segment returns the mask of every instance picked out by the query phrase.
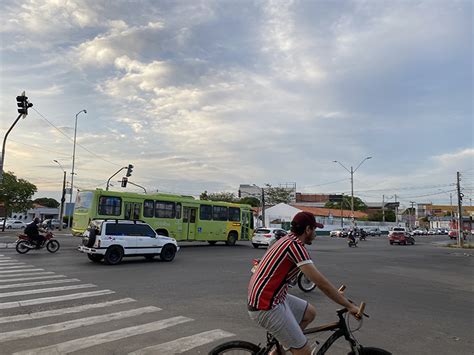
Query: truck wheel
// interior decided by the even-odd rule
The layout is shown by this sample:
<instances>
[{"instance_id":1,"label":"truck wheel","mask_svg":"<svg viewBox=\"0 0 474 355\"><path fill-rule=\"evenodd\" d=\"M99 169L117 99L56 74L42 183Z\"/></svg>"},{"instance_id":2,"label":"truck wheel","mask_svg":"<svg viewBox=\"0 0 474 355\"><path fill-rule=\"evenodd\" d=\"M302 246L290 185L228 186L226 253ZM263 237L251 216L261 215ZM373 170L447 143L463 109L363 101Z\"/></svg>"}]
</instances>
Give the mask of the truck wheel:
<instances>
[{"instance_id":1,"label":"truck wheel","mask_svg":"<svg viewBox=\"0 0 474 355\"><path fill-rule=\"evenodd\" d=\"M114 265L119 264L122 260L124 253L123 249L121 247L117 246L112 246L108 248L104 257L104 262L108 265Z\"/></svg>"}]
</instances>

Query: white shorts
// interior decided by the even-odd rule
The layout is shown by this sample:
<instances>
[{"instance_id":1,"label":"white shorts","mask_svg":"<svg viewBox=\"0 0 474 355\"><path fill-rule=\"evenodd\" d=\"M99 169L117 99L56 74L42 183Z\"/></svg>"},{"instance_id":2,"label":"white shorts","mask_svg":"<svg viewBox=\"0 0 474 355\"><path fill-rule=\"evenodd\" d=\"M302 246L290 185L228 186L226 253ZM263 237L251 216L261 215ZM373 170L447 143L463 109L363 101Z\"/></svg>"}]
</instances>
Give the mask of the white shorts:
<instances>
[{"instance_id":1,"label":"white shorts","mask_svg":"<svg viewBox=\"0 0 474 355\"><path fill-rule=\"evenodd\" d=\"M288 294L284 303L281 303L269 310L253 311L248 312L251 319L269 332L286 348L300 349L306 345L307 339L300 327L299 323L303 320L304 314L308 306L308 302L292 295Z\"/></svg>"}]
</instances>

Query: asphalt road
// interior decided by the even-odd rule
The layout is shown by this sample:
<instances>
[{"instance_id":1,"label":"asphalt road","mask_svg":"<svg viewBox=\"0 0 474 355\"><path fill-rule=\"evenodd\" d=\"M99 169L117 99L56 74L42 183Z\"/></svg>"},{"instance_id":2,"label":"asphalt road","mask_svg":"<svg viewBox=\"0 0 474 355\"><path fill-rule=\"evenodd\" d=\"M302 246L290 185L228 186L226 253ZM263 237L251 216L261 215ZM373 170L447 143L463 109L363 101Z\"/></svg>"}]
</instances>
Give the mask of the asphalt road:
<instances>
[{"instance_id":1,"label":"asphalt road","mask_svg":"<svg viewBox=\"0 0 474 355\"><path fill-rule=\"evenodd\" d=\"M265 333L249 320L246 310L246 291L252 259L263 255L265 249L255 249L247 242L241 242L235 247L201 244L183 244L174 262L146 261L142 258L128 259L119 266L94 265L85 255L74 250L79 240L73 237L57 236L62 246L58 254L50 254L45 250L19 255L5 244L15 239L3 233L0 237L0 340L0 354L8 354L32 349L36 355L42 347L45 354L59 353L73 350L75 354L128 354L137 350L158 345L149 353L158 354L180 353L189 354L204 354L217 344L232 339L242 339L258 343L264 341ZM360 242L358 248L348 248L344 239L320 237L308 248L316 265L335 285L347 284L346 295L355 301L367 301L366 311L370 316L355 335L362 345L383 347L395 354L472 354L474 347L473 332L473 251L442 247L447 236L417 236L415 246L390 246L386 237L373 238ZM295 287L290 292L313 303L319 309L316 324L335 321L337 307L318 290L305 294ZM10 308L15 301L32 300L66 295L65 300ZM59 315L51 314L39 319L29 319L33 313L72 307L77 312ZM72 294L98 291L115 292L92 297L73 299ZM43 281L67 280L73 280L65 283L23 286L13 284ZM340 340L329 354L347 354L345 343ZM30 292L40 289L71 286L84 288L51 290L39 293L15 293L23 291ZM77 307L106 302L124 302L105 306L83 310ZM7 317L29 314L25 321ZM36 276L55 276L47 279L24 280ZM25 266L45 269L36 271L23 270ZM104 341L105 334L117 340ZM357 321L350 321L354 329Z\"/></svg>"}]
</instances>

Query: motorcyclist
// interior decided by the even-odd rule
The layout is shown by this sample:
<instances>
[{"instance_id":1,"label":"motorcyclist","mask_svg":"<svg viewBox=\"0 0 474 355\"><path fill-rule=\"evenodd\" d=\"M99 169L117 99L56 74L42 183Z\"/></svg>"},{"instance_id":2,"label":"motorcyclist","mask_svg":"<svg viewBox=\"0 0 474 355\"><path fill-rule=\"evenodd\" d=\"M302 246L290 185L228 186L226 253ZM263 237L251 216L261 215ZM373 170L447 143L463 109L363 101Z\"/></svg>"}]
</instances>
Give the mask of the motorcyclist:
<instances>
[{"instance_id":1,"label":"motorcyclist","mask_svg":"<svg viewBox=\"0 0 474 355\"><path fill-rule=\"evenodd\" d=\"M36 248L39 249L45 239L43 235L39 234L40 230L39 226L40 220L39 218L35 218L34 220L25 227L24 232L28 237L28 238L36 244Z\"/></svg>"},{"instance_id":2,"label":"motorcyclist","mask_svg":"<svg viewBox=\"0 0 474 355\"><path fill-rule=\"evenodd\" d=\"M355 231L352 227L348 234L347 240L349 241L347 242L354 243L352 244L356 245Z\"/></svg>"}]
</instances>

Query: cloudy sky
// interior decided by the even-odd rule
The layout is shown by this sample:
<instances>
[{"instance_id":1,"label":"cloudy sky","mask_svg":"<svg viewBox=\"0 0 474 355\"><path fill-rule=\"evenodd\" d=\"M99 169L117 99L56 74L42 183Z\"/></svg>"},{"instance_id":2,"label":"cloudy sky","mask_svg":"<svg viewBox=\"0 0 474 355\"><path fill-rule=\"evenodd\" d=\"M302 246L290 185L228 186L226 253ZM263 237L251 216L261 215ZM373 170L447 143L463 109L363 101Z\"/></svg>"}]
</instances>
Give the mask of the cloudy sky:
<instances>
[{"instance_id":1,"label":"cloudy sky","mask_svg":"<svg viewBox=\"0 0 474 355\"><path fill-rule=\"evenodd\" d=\"M240 183L257 184L295 182L298 191L320 193L350 193L350 174L333 160L355 168L366 156L371 156L354 175L355 193L370 203L397 194L402 202L415 201L449 202L458 170L462 172L465 198L473 197L473 1L298 1L194 0L170 1L2 0L0 7L1 18L0 129L2 137L17 116L15 96L25 90L34 107L26 119L21 119L8 138L5 169L38 185L38 196L59 197L63 175L54 158L71 172L75 115L84 108L87 112L78 115L75 185L80 189L105 187L105 180L121 167L131 163L135 166L132 181L151 190L199 195L203 190L236 192ZM119 177L113 179L114 189L120 189Z\"/></svg>"}]
</instances>

